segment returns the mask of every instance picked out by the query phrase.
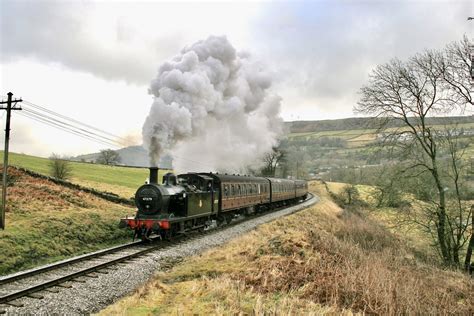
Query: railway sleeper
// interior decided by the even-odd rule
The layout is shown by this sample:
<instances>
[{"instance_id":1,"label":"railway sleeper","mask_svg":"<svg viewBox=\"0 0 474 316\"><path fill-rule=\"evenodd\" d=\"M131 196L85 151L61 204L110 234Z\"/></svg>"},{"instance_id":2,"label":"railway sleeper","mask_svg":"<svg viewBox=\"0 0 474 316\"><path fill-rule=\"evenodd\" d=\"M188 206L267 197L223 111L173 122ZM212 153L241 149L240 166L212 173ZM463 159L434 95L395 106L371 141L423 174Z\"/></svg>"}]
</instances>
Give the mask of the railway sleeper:
<instances>
[{"instance_id":1,"label":"railway sleeper","mask_svg":"<svg viewBox=\"0 0 474 316\"><path fill-rule=\"evenodd\" d=\"M17 301L13 300L11 301L5 302L5 304L15 307L23 307L24 305L24 303Z\"/></svg>"},{"instance_id":2,"label":"railway sleeper","mask_svg":"<svg viewBox=\"0 0 474 316\"><path fill-rule=\"evenodd\" d=\"M44 291L52 293L59 293L60 291L59 289L51 288L48 288L44 289Z\"/></svg>"},{"instance_id":3,"label":"railway sleeper","mask_svg":"<svg viewBox=\"0 0 474 316\"><path fill-rule=\"evenodd\" d=\"M45 296L37 293L31 293L25 296L28 296L26 297L37 299L43 299L44 297Z\"/></svg>"},{"instance_id":4,"label":"railway sleeper","mask_svg":"<svg viewBox=\"0 0 474 316\"><path fill-rule=\"evenodd\" d=\"M92 278L96 278L100 277L96 274L87 274L85 275L83 276L85 277Z\"/></svg>"},{"instance_id":5,"label":"railway sleeper","mask_svg":"<svg viewBox=\"0 0 474 316\"><path fill-rule=\"evenodd\" d=\"M70 288L74 287L70 284L66 284L62 283L64 284L57 284L56 286L64 288Z\"/></svg>"}]
</instances>

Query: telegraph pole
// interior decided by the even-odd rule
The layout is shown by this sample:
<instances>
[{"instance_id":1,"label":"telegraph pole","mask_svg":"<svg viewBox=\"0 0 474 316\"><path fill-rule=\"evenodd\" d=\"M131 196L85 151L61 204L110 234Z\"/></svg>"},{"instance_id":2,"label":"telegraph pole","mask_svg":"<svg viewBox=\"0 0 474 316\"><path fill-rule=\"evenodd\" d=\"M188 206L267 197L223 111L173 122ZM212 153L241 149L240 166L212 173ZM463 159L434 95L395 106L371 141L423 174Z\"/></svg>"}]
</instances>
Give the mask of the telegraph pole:
<instances>
[{"instance_id":1,"label":"telegraph pole","mask_svg":"<svg viewBox=\"0 0 474 316\"><path fill-rule=\"evenodd\" d=\"M0 104L6 104L8 107L0 107L0 110L6 110L7 112L6 122L5 137L4 159L3 170L3 176L2 199L2 206L0 220L0 228L3 230L5 227L5 210L6 204L7 182L7 178L8 156L9 144L10 132L10 128L11 110L23 110L20 108L15 108L17 102L22 102L22 99L18 99L12 100L13 93L9 92L8 95L8 100L0 102Z\"/></svg>"}]
</instances>

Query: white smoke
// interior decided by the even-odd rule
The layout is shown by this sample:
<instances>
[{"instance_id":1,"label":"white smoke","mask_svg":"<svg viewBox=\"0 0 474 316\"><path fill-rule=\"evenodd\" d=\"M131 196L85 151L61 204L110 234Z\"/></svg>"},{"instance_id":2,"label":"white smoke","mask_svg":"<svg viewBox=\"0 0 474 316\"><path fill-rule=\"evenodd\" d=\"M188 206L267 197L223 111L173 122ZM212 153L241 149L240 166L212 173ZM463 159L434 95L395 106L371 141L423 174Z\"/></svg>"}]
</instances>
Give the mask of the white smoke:
<instances>
[{"instance_id":1,"label":"white smoke","mask_svg":"<svg viewBox=\"0 0 474 316\"><path fill-rule=\"evenodd\" d=\"M156 165L162 155L168 153L174 158L174 168L181 171L192 170L201 170L239 172L250 166L258 165L262 157L278 143L278 138L282 133L283 124L280 115L280 98L267 92L271 85L271 75L247 54L237 52L225 37L212 36L183 49L179 55L161 65L156 78L152 80L149 92L155 96L150 112L143 126L143 135L144 145L149 149L151 165Z\"/></svg>"}]
</instances>

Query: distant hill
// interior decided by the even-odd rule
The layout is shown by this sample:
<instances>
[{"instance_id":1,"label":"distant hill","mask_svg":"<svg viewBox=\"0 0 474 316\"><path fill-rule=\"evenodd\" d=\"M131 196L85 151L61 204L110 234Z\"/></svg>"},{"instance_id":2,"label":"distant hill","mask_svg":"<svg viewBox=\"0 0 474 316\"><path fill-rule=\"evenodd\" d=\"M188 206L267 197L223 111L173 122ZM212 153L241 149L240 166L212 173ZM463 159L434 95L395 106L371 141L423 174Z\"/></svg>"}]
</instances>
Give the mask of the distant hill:
<instances>
[{"instance_id":1,"label":"distant hill","mask_svg":"<svg viewBox=\"0 0 474 316\"><path fill-rule=\"evenodd\" d=\"M149 161L148 151L141 146L131 146L116 150L116 151L120 156L121 160L120 164L129 166L144 167L149 167L150 164ZM95 162L99 157L100 153L92 153L78 156L73 158L73 160L89 162ZM172 168L172 159L168 156L164 156L160 161L159 166L162 168Z\"/></svg>"},{"instance_id":2,"label":"distant hill","mask_svg":"<svg viewBox=\"0 0 474 316\"><path fill-rule=\"evenodd\" d=\"M381 119L370 117L366 117L364 118L352 118L329 120L307 121L302 121L284 122L291 134L292 133L304 133L309 132L332 131L367 129L374 128ZM474 123L474 116L454 116L450 117L432 117L427 119L427 125L448 125L458 123L456 124ZM397 126L393 123L393 127Z\"/></svg>"},{"instance_id":3,"label":"distant hill","mask_svg":"<svg viewBox=\"0 0 474 316\"><path fill-rule=\"evenodd\" d=\"M363 118L352 118L329 120L303 121L284 122L290 134L300 133L332 131L349 131L370 129L374 128L381 119L367 117ZM149 162L148 151L141 146L131 146L116 150L119 154L121 158L121 165L141 167L149 167ZM427 119L427 125L445 125L474 123L474 116L454 116L452 117L433 117ZM99 156L99 153L91 153L71 158L76 161L95 162ZM160 160L159 165L162 168L172 168L172 160L170 156L165 156ZM395 127L396 123L391 125Z\"/></svg>"}]
</instances>

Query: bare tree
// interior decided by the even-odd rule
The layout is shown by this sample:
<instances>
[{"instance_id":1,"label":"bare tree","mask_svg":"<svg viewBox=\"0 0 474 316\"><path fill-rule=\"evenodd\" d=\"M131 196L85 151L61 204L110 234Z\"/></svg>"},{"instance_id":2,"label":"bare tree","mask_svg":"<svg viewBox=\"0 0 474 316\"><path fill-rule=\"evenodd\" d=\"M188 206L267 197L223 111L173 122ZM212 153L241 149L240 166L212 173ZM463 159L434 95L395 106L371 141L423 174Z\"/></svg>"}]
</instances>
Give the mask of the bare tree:
<instances>
[{"instance_id":1,"label":"bare tree","mask_svg":"<svg viewBox=\"0 0 474 316\"><path fill-rule=\"evenodd\" d=\"M437 62L436 66L442 75L443 82L443 86L449 93L449 100L453 100L453 105L463 107L466 105L474 105L472 83L473 80L471 71L473 71L472 64L473 57L472 46L467 36L464 36L462 40L447 45L444 51L438 54Z\"/></svg>"},{"instance_id":2,"label":"bare tree","mask_svg":"<svg viewBox=\"0 0 474 316\"><path fill-rule=\"evenodd\" d=\"M452 185L451 196L452 204L449 209L452 211L448 215L448 223L451 234L450 235L451 239L447 243L451 246L453 253L453 259L456 265L460 264L459 258L461 250L467 245L468 247L465 260L465 268L470 263L473 244L474 234L472 223L470 219L473 215L474 208L462 199L462 190L464 183L465 176L463 174L467 168L464 157L468 144L461 143L458 136L463 136L455 130L446 128L444 140L445 141L448 155L448 177ZM468 231L471 227L471 232Z\"/></svg>"},{"instance_id":3,"label":"bare tree","mask_svg":"<svg viewBox=\"0 0 474 316\"><path fill-rule=\"evenodd\" d=\"M97 158L96 162L100 164L110 165L114 165L118 164L121 160L119 153L111 149L105 149L100 151L99 158Z\"/></svg>"},{"instance_id":4,"label":"bare tree","mask_svg":"<svg viewBox=\"0 0 474 316\"><path fill-rule=\"evenodd\" d=\"M445 263L458 265L459 261L459 246L464 245L462 241L468 226L456 226L462 231L456 231L455 223L459 223L459 218L452 216L453 212L448 210L447 194L448 186L447 181L442 173L440 151L443 144L442 133L427 124L427 117L446 112L459 102L458 96L453 94L452 90L447 88L445 79L446 73L438 66L443 55L437 52L427 51L404 62L396 59L386 64L378 66L371 74L367 85L361 88L361 98L356 108L357 112L382 118L378 127L380 131L384 130L386 136L386 144L399 148L406 162L406 166L400 176L413 177L428 174L433 180L436 197L432 202L433 208L428 207L422 220L413 219L431 231L434 229L436 244ZM458 160L454 155L451 159L452 164L456 165ZM458 215L465 212L459 209Z\"/></svg>"},{"instance_id":5,"label":"bare tree","mask_svg":"<svg viewBox=\"0 0 474 316\"><path fill-rule=\"evenodd\" d=\"M64 180L65 180L69 179L72 174L72 167L70 161L60 157L60 156L54 153L50 156L48 165L49 163L50 172L51 176L57 179Z\"/></svg>"},{"instance_id":6,"label":"bare tree","mask_svg":"<svg viewBox=\"0 0 474 316\"><path fill-rule=\"evenodd\" d=\"M284 151L283 151L277 147L273 147L271 152L267 153L263 158L264 166L261 171L262 175L268 176L270 177L274 177L277 168L285 159L285 155Z\"/></svg>"}]
</instances>

